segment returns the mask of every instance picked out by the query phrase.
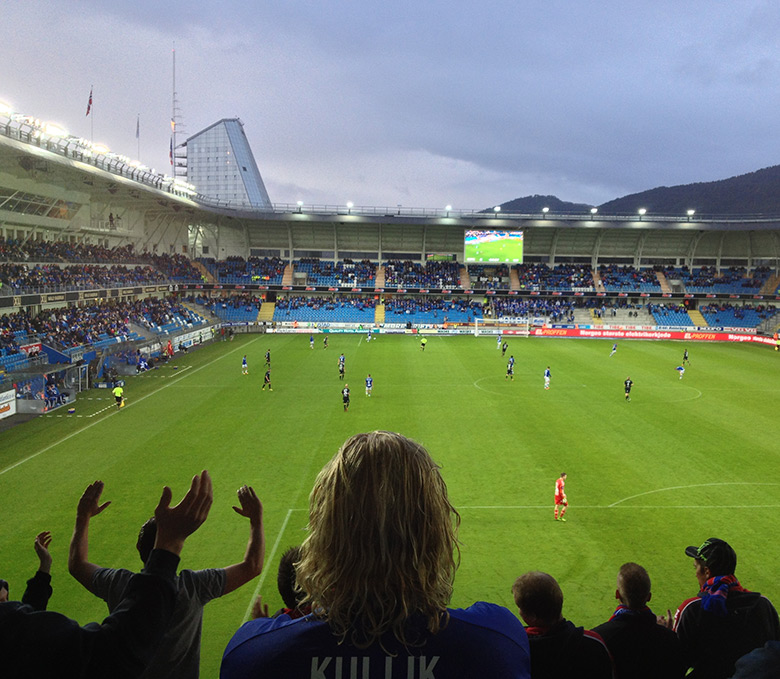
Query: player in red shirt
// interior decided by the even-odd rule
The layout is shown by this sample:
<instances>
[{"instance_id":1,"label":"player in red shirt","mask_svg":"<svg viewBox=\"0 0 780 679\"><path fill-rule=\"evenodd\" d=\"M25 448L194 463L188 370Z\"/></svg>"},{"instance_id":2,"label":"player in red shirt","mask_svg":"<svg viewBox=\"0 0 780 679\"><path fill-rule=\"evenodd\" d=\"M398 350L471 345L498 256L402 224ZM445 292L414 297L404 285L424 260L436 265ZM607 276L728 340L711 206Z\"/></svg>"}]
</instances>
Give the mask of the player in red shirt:
<instances>
[{"instance_id":1,"label":"player in red shirt","mask_svg":"<svg viewBox=\"0 0 780 679\"><path fill-rule=\"evenodd\" d=\"M566 521L564 515L568 506L568 501L565 492L565 482L567 475L564 471L557 480L555 484L554 509L554 516L555 520Z\"/></svg>"}]
</instances>

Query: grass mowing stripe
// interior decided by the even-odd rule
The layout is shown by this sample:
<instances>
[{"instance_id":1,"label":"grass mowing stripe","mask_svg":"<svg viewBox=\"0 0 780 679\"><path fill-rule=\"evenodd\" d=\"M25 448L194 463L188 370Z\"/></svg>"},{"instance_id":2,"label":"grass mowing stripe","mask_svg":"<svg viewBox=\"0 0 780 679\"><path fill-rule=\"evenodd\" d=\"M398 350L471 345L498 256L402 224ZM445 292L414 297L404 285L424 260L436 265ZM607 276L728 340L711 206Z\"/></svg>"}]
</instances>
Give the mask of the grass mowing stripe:
<instances>
[{"instance_id":1,"label":"grass mowing stripe","mask_svg":"<svg viewBox=\"0 0 780 679\"><path fill-rule=\"evenodd\" d=\"M47 446L35 453L1 470L0 475L3 475L27 462L81 434L97 424L103 423L111 417L118 415L119 410L93 422ZM195 369L190 373L181 374L173 378L174 381L170 382L147 394L131 402L128 407L141 402L167 388L174 385L183 379L240 350L243 347L237 347L234 351L226 353ZM250 342L256 342L259 337ZM191 368L191 366L186 366L185 369Z\"/></svg>"}]
</instances>

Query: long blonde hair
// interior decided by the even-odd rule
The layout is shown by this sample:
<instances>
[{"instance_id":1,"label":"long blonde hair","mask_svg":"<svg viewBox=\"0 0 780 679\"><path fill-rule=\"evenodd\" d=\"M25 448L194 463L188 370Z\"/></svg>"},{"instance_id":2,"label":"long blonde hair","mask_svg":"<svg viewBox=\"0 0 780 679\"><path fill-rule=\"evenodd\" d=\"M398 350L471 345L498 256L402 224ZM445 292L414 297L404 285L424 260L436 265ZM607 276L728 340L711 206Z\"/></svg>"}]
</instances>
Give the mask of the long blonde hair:
<instances>
[{"instance_id":1,"label":"long blonde hair","mask_svg":"<svg viewBox=\"0 0 780 679\"><path fill-rule=\"evenodd\" d=\"M302 545L300 562L296 564L298 585L306 595L305 601L327 621L332 631L344 641L359 647L368 647L390 631L404 645L415 644L406 622L414 615L422 615L429 631L435 634L447 621L446 608L452 594L454 576L459 560L457 531L461 518L448 499L446 486L437 466L423 446L397 433L377 431L351 437L319 473L310 496L309 535Z\"/></svg>"}]
</instances>

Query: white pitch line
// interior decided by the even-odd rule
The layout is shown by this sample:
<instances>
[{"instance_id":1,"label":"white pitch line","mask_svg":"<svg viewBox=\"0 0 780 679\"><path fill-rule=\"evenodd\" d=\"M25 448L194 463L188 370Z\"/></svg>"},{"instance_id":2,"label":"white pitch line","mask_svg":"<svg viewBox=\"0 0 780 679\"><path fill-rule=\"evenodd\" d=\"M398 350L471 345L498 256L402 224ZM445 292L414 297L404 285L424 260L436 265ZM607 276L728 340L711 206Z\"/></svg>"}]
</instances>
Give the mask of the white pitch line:
<instances>
[{"instance_id":1,"label":"white pitch line","mask_svg":"<svg viewBox=\"0 0 780 679\"><path fill-rule=\"evenodd\" d=\"M267 567L268 562L275 563L274 558L291 515L294 509L288 509L283 523L278 533L270 554L265 556L262 572L251 598L247 609L241 623L242 625L250 619L254 603L265 581L266 576L269 570Z\"/></svg>"},{"instance_id":2,"label":"white pitch line","mask_svg":"<svg viewBox=\"0 0 780 679\"><path fill-rule=\"evenodd\" d=\"M67 441L96 425L103 422L108 418L118 415L119 411L115 411L114 413L95 421L47 446L40 450L20 460L5 468L0 470L0 475L2 475ZM230 355L242 350L244 347L237 347L233 352L229 352L218 357L194 370L192 374L197 372ZM143 401L147 398L156 394L177 382L169 382L150 393L135 400L129 405L132 406ZM177 381L189 375L185 373L172 379ZM259 340L261 336L258 334L258 338L248 343L250 344Z\"/></svg>"},{"instance_id":3,"label":"white pitch line","mask_svg":"<svg viewBox=\"0 0 780 679\"><path fill-rule=\"evenodd\" d=\"M614 507L623 502L639 497L651 494L663 492L671 490L676 490L703 487L728 486L731 485L754 485L752 486L764 485L775 486L780 484L774 483L739 482L718 482L716 483L696 484L676 486L652 490L641 493L624 498L613 503L607 506Z\"/></svg>"}]
</instances>

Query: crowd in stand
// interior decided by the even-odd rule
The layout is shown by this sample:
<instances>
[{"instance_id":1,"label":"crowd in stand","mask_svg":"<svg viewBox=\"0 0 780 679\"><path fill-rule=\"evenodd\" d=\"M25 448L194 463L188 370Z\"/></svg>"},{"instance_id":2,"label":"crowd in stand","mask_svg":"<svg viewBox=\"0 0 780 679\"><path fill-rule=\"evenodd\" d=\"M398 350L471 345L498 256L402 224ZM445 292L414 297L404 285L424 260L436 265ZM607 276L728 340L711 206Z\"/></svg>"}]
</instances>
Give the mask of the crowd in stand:
<instances>
[{"instance_id":1,"label":"crowd in stand","mask_svg":"<svg viewBox=\"0 0 780 679\"><path fill-rule=\"evenodd\" d=\"M99 265L72 265L62 266L55 264L21 264L1 263L0 268L0 284L7 286L16 294L28 292L45 292L75 289L83 290L144 284L162 283L170 280L164 274L150 266L138 266L132 269L122 265L103 266Z\"/></svg>"},{"instance_id":2,"label":"crowd in stand","mask_svg":"<svg viewBox=\"0 0 780 679\"><path fill-rule=\"evenodd\" d=\"M474 288L493 290L510 289L510 283L509 279L510 275L509 268L505 263L493 266L477 265L469 265L468 269L471 285Z\"/></svg>"},{"instance_id":3,"label":"crowd in stand","mask_svg":"<svg viewBox=\"0 0 780 679\"><path fill-rule=\"evenodd\" d=\"M580 300L570 300L557 298L551 300L535 298L528 299L508 298L496 298L492 300L493 314L495 318L503 318L548 317L551 322L574 322L574 308L585 303Z\"/></svg>"},{"instance_id":4,"label":"crowd in stand","mask_svg":"<svg viewBox=\"0 0 780 679\"><path fill-rule=\"evenodd\" d=\"M458 262L428 261L423 265L412 261L390 260L385 263L385 287L445 288L460 287L460 274Z\"/></svg>"},{"instance_id":5,"label":"crowd in stand","mask_svg":"<svg viewBox=\"0 0 780 679\"><path fill-rule=\"evenodd\" d=\"M521 290L563 290L584 291L593 289L593 277L591 268L587 265L561 264L551 268L546 264L520 264L513 267L517 272Z\"/></svg>"},{"instance_id":6,"label":"crowd in stand","mask_svg":"<svg viewBox=\"0 0 780 679\"><path fill-rule=\"evenodd\" d=\"M90 304L83 306L63 307L51 310L44 310L34 315L26 310L0 316L0 333L4 340L3 346L18 351L18 342L11 339L13 333L21 331L29 337L37 336L38 340L57 349L91 345L99 340L101 336L120 337L130 334L129 324L133 323L149 329L164 325L176 318L193 324L199 320L185 307L172 298L163 299L148 298L131 302L117 301Z\"/></svg>"},{"instance_id":7,"label":"crowd in stand","mask_svg":"<svg viewBox=\"0 0 780 679\"><path fill-rule=\"evenodd\" d=\"M622 266L614 265L601 265L598 269L600 279L605 288L617 288L621 290L632 291L641 291L644 286L652 286L658 288L659 284L657 278L653 269L637 269L632 266Z\"/></svg>"},{"instance_id":8,"label":"crowd in stand","mask_svg":"<svg viewBox=\"0 0 780 679\"><path fill-rule=\"evenodd\" d=\"M465 299L446 300L441 298L430 298L393 298L385 301L386 313L400 315L424 313L429 313L435 318L444 322L448 313L456 312L461 315L468 314L472 317L483 317L483 303Z\"/></svg>"},{"instance_id":9,"label":"crowd in stand","mask_svg":"<svg viewBox=\"0 0 780 679\"><path fill-rule=\"evenodd\" d=\"M358 262L348 258L338 262L324 261L317 258L302 258L295 263L295 269L309 274L313 279L308 282L315 285L320 284L320 279L332 279L338 286L375 286L376 266L369 260L362 260Z\"/></svg>"},{"instance_id":10,"label":"crowd in stand","mask_svg":"<svg viewBox=\"0 0 780 679\"><path fill-rule=\"evenodd\" d=\"M228 283L238 281L246 283L261 283L282 278L286 265L284 261L278 257L263 258L255 257L244 258L240 256L230 256L223 260L218 261L213 258L200 258L199 261L222 283Z\"/></svg>"},{"instance_id":11,"label":"crowd in stand","mask_svg":"<svg viewBox=\"0 0 780 679\"><path fill-rule=\"evenodd\" d=\"M132 285L172 282L201 282L202 276L186 256L179 254L136 253L132 245L120 246L111 249L87 244L75 244L62 241L43 241L31 240L23 243L17 240L0 238L0 278L0 287L13 292L59 291L70 289L91 289Z\"/></svg>"},{"instance_id":12,"label":"crowd in stand","mask_svg":"<svg viewBox=\"0 0 780 679\"><path fill-rule=\"evenodd\" d=\"M361 310L371 309L375 309L375 301L373 297L363 298L351 296L315 297L291 296L290 297L278 298L276 302L276 310L294 310L304 308L316 310L323 310L334 311L340 308L350 307Z\"/></svg>"},{"instance_id":13,"label":"crowd in stand","mask_svg":"<svg viewBox=\"0 0 780 679\"><path fill-rule=\"evenodd\" d=\"M625 562L616 574L615 612L591 631L563 617L564 591L552 575L535 570L519 575L511 587L517 611L482 601L457 609L449 607L460 558L458 533L462 518L451 503L439 468L423 446L397 433L379 431L351 436L319 473L310 496L308 533L302 544L284 553L276 580L286 606L272 615L259 597L254 603L251 620L236 630L222 657L221 679L344 677L479 677L510 679L553 679L560 676L593 679L682 679L685 675L702 679L765 679L776 676L780 653L780 619L769 599L744 587L736 576L737 556L730 544L715 537L680 550L680 561L690 558L695 566L690 588L699 594L682 602L674 615L657 615L648 607L653 593L650 575L639 563ZM72 676L84 677L198 677L203 606L255 579L262 571L265 548L262 503L251 487L241 486L235 511L249 521L249 538L243 560L229 567L176 571L185 541L206 521L213 499L212 479L206 470L195 476L183 500L171 507L172 490L166 486L150 520L143 525L136 544L143 566L141 573L102 567L89 560L89 526L112 502L102 502L103 481L91 483L79 499L68 555L68 571L86 590L106 602L109 614L103 623L84 626L46 609L60 572L52 573L51 532L40 532L33 543L38 567L20 600L12 598L19 586L0 579L0 640L4 671L11 677Z\"/></svg>"}]
</instances>

